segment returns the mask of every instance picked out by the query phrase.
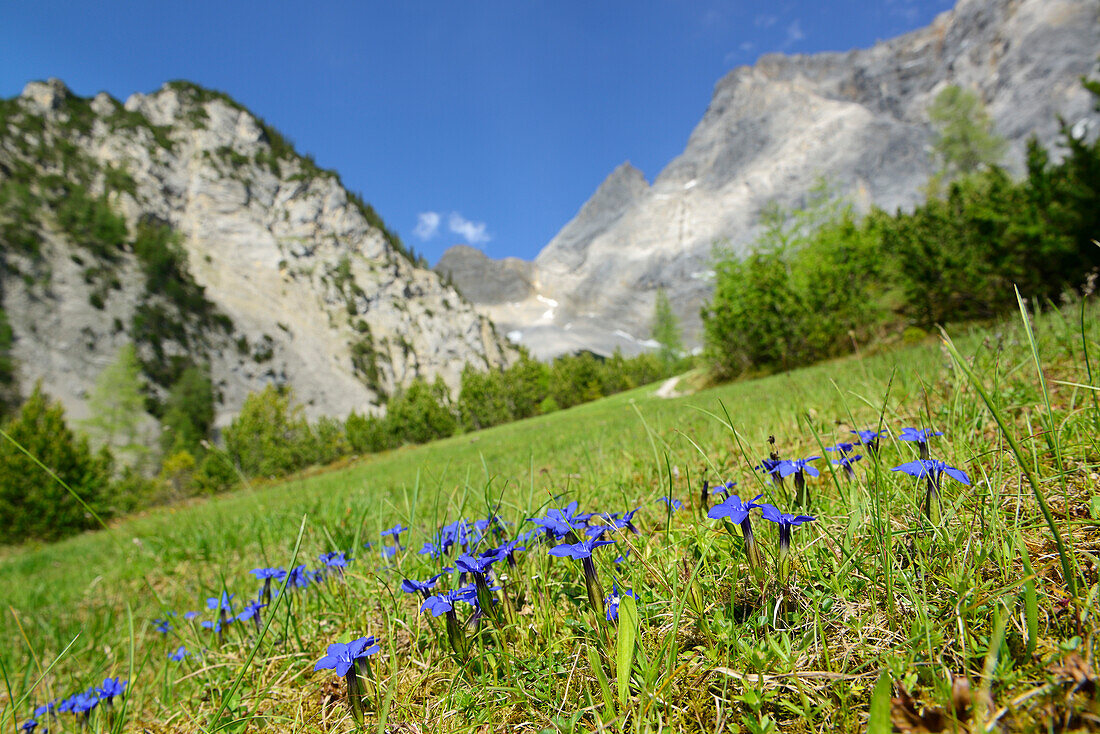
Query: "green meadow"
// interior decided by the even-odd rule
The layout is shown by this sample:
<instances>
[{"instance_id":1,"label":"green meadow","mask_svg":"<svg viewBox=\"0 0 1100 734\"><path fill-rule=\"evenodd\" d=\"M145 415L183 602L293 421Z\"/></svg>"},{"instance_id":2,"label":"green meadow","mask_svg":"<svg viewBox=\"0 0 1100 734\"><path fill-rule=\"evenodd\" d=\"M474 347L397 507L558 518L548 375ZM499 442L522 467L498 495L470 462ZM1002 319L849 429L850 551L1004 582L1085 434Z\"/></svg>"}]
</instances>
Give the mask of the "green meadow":
<instances>
[{"instance_id":1,"label":"green meadow","mask_svg":"<svg viewBox=\"0 0 1100 734\"><path fill-rule=\"evenodd\" d=\"M0 731L16 731L36 707L117 676L129 680L125 696L89 716L43 714L38 725L51 731L456 731L914 731L1071 730L1100 724L1092 665L1096 627L1098 482L1098 309L1074 304L1033 316L1033 337L1022 318L949 330L950 341L935 338L665 399L656 384L562 411L421 446L402 448L216 497L153 510L55 544L0 551L0 656L4 681ZM497 541L533 529L528 519L574 502L585 512L636 512L637 535L619 528L603 536L617 543L591 553L603 591L633 589L637 603L623 602L617 622L590 606L580 561L547 554L559 541L529 542L514 568L498 562L490 612L468 624L473 606L457 604L466 650L455 650L440 618L420 610L422 599L399 588L403 579L427 580L462 551L437 560L418 552L443 524L498 515ZM232 593L236 612L258 593L253 567L319 568L318 554L344 550L354 562L303 589L282 588L256 620L234 622L219 636L199 623L218 619L206 599ZM777 525L750 514L763 563L753 568L739 526L708 517L701 490L733 481L733 493L817 518L793 529L789 557L779 558ZM363 724L356 723L343 676L314 668L330 644L375 635L380 646L363 675ZM918 458L915 444L897 439L905 426L944 432L928 443L931 456L965 472L969 486L944 475L936 511L926 513L926 481L890 469ZM820 476L808 478L809 505L796 509L790 478L781 486L753 468L773 451L786 460L816 456ZM824 449L880 425L890 431L876 453L858 445L854 479L848 479ZM397 555L383 560L381 531L407 525ZM437 588L457 588L453 572ZM683 502L674 512L661 496Z\"/></svg>"}]
</instances>

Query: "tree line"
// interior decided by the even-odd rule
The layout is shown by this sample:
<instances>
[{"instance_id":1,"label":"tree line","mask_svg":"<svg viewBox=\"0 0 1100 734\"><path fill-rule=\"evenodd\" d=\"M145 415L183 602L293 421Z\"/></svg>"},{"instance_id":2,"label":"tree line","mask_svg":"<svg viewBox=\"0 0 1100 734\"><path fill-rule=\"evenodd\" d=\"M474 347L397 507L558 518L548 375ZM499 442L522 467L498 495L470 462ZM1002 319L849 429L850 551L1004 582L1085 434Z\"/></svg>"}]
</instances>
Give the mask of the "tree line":
<instances>
[{"instance_id":1,"label":"tree line","mask_svg":"<svg viewBox=\"0 0 1100 734\"><path fill-rule=\"evenodd\" d=\"M933 147L939 170L928 184L925 201L911 212L874 210L862 217L830 195L826 184L819 185L799 208L789 212L773 205L762 214L762 234L747 257L718 249L714 298L703 310L706 359L718 379L795 367L853 351L857 347L904 331L914 335L946 322L989 318L1016 308L1014 285L1026 297L1046 302L1083 287L1100 264L1100 177L1100 141L1077 138L1063 122L1061 140L1064 155L1058 163L1034 138L1027 144L1026 177L1014 181L999 164L1004 148L975 94L950 86L937 97L929 112L938 132ZM1100 112L1100 82L1083 82L1097 97Z\"/></svg>"}]
</instances>

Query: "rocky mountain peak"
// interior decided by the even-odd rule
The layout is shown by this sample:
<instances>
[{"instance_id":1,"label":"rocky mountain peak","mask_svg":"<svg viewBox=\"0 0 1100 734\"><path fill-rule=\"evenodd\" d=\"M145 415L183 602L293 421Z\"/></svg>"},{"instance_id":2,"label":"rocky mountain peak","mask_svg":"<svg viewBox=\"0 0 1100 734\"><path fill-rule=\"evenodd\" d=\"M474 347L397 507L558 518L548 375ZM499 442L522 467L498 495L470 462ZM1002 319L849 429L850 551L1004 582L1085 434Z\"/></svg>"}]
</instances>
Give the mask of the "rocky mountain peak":
<instances>
[{"instance_id":1,"label":"rocky mountain peak","mask_svg":"<svg viewBox=\"0 0 1100 734\"><path fill-rule=\"evenodd\" d=\"M0 295L15 336L12 352L23 387L39 381L78 418L85 413L84 398L98 374L127 342L134 342L154 395L164 395L181 369L189 365L208 371L222 400L217 421L224 425L239 408L247 394L270 384L291 386L311 417L377 411L387 396L420 378L442 377L454 390L467 363L486 368L507 364L516 354L486 319L406 248L368 203L344 187L337 173L321 169L273 128L226 95L184 82L170 82L151 94L134 94L123 105L103 93L90 101L70 93L61 82L30 83L21 98L0 101L0 170L13 172L0 186L13 186L26 201L11 242L1 251ZM153 285L168 267L177 277L171 288ZM80 224L91 213L110 228Z\"/></svg>"},{"instance_id":2,"label":"rocky mountain peak","mask_svg":"<svg viewBox=\"0 0 1100 734\"><path fill-rule=\"evenodd\" d=\"M46 81L32 81L25 85L20 97L42 113L46 113L61 108L65 100L72 95L68 87L60 80L56 78L50 78Z\"/></svg>"},{"instance_id":3,"label":"rocky mountain peak","mask_svg":"<svg viewBox=\"0 0 1100 734\"><path fill-rule=\"evenodd\" d=\"M574 218L568 223L539 255L536 262L540 268L568 271L579 266L584 260L583 245L613 225L633 203L643 197L650 187L643 173L628 161L616 167L604 180Z\"/></svg>"},{"instance_id":4,"label":"rocky mountain peak","mask_svg":"<svg viewBox=\"0 0 1100 734\"><path fill-rule=\"evenodd\" d=\"M556 305L548 310L541 300L507 314L493 308L497 323L524 341L537 332L542 357L574 349L638 351L648 330L657 288L664 288L683 323L688 344L698 345L701 328L699 310L712 294L712 247L722 242L737 254L747 252L758 236L759 213L772 202L787 208L798 207L821 180L862 211L873 205L889 210L916 204L934 166L929 153L933 133L926 110L938 92L950 84L977 91L1009 149L1004 163L1010 172L1022 172L1026 142L1033 134L1058 158L1059 115L1078 131L1099 130L1100 119L1079 79L1097 70L1096 49L1100 47L1100 8L1094 0L960 0L954 9L939 15L931 25L864 49L808 55L768 54L723 76L684 149L647 187L641 174L618 167L534 260L538 296Z\"/></svg>"}]
</instances>

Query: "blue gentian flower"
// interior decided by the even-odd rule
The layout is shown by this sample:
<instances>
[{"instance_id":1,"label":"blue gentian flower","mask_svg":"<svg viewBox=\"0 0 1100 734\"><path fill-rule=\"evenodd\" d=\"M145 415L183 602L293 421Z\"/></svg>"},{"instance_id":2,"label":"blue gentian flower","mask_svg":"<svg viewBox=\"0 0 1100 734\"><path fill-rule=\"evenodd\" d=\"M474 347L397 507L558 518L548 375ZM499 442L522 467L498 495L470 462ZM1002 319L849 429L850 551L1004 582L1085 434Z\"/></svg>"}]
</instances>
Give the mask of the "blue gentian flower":
<instances>
[{"instance_id":1,"label":"blue gentian flower","mask_svg":"<svg viewBox=\"0 0 1100 734\"><path fill-rule=\"evenodd\" d=\"M925 515L932 523L938 523L939 517L939 492L941 488L942 475L946 474L965 485L970 485L970 481L966 473L939 460L927 459L920 459L905 463L891 469L919 478L924 477L927 481L925 504L924 509Z\"/></svg>"},{"instance_id":2,"label":"blue gentian flower","mask_svg":"<svg viewBox=\"0 0 1100 734\"><path fill-rule=\"evenodd\" d=\"M811 476L819 476L820 471L807 463L813 461L820 459L820 456L813 456L805 459L784 460L780 462L778 469L779 474L784 477L794 474L797 481L797 475L804 472Z\"/></svg>"},{"instance_id":3,"label":"blue gentian flower","mask_svg":"<svg viewBox=\"0 0 1100 734\"><path fill-rule=\"evenodd\" d=\"M919 458L923 460L929 459L928 442L931 437L936 436L942 436L943 432L934 432L930 430L920 430L910 427L905 427L899 436L900 440L918 443Z\"/></svg>"},{"instance_id":4,"label":"blue gentian flower","mask_svg":"<svg viewBox=\"0 0 1100 734\"><path fill-rule=\"evenodd\" d=\"M269 568L261 568L251 569L251 573L264 583L259 595L264 602L270 603L271 599L271 590L272 582L278 582L283 580L287 576L287 572L281 567L273 567Z\"/></svg>"},{"instance_id":5,"label":"blue gentian flower","mask_svg":"<svg viewBox=\"0 0 1100 734\"><path fill-rule=\"evenodd\" d=\"M779 526L780 537L779 542L779 553L781 581L785 582L788 568L788 556L790 544L791 528L813 521L815 517L804 515L795 515L782 512L772 504L764 504L762 508L762 514L765 519L775 523Z\"/></svg>"},{"instance_id":6,"label":"blue gentian flower","mask_svg":"<svg viewBox=\"0 0 1100 734\"><path fill-rule=\"evenodd\" d=\"M261 610L268 605L257 600L251 600L245 608L236 618L237 621L244 621L253 620L257 630L260 631L261 621Z\"/></svg>"},{"instance_id":7,"label":"blue gentian flower","mask_svg":"<svg viewBox=\"0 0 1100 734\"><path fill-rule=\"evenodd\" d=\"M761 505L763 517L766 519L779 525L782 530L783 526L788 528L802 525L807 522L815 521L816 517L804 515L795 515L781 512L778 508L770 504L766 503Z\"/></svg>"},{"instance_id":8,"label":"blue gentian flower","mask_svg":"<svg viewBox=\"0 0 1100 734\"><path fill-rule=\"evenodd\" d=\"M627 561L631 553L630 547L626 547L622 552L613 562L616 566L620 566Z\"/></svg>"},{"instance_id":9,"label":"blue gentian flower","mask_svg":"<svg viewBox=\"0 0 1100 734\"><path fill-rule=\"evenodd\" d=\"M37 719L31 718L23 723L20 727L20 730L28 733L33 732L38 725Z\"/></svg>"},{"instance_id":10,"label":"blue gentian flower","mask_svg":"<svg viewBox=\"0 0 1100 734\"><path fill-rule=\"evenodd\" d=\"M88 714L99 705L99 699L93 688L83 693L74 694L71 698L70 712L80 714Z\"/></svg>"},{"instance_id":11,"label":"blue gentian flower","mask_svg":"<svg viewBox=\"0 0 1100 734\"><path fill-rule=\"evenodd\" d=\"M710 493L712 496L717 495L728 496L734 489L738 485L738 481L730 481L723 485L717 485L711 489Z\"/></svg>"},{"instance_id":12,"label":"blue gentian flower","mask_svg":"<svg viewBox=\"0 0 1100 734\"><path fill-rule=\"evenodd\" d=\"M490 572L492 564L497 560L495 557L475 557L465 554L455 559L456 566L466 572L476 575L483 575Z\"/></svg>"},{"instance_id":13,"label":"blue gentian flower","mask_svg":"<svg viewBox=\"0 0 1100 734\"><path fill-rule=\"evenodd\" d=\"M561 544L550 549L549 554L560 557L568 557L578 560L582 560L590 558L594 549L601 546L614 544L614 541L606 540L602 540L597 537L587 537L576 543L570 544Z\"/></svg>"},{"instance_id":14,"label":"blue gentian flower","mask_svg":"<svg viewBox=\"0 0 1100 734\"><path fill-rule=\"evenodd\" d=\"M805 475L819 477L820 471L807 462L818 460L821 456L813 456L805 459L783 460L778 467L777 472L780 477L794 476L795 490L795 506L808 506L810 502L810 497L805 481Z\"/></svg>"},{"instance_id":15,"label":"blue gentian flower","mask_svg":"<svg viewBox=\"0 0 1100 734\"><path fill-rule=\"evenodd\" d=\"M708 510L708 517L712 519L719 519L724 518L740 526L745 546L746 555L750 565L754 569L761 569L763 562L763 557L755 541L751 525L750 515L751 509L762 507L756 502L763 497L762 493L749 501L742 501L737 494L728 497L721 503Z\"/></svg>"},{"instance_id":16,"label":"blue gentian flower","mask_svg":"<svg viewBox=\"0 0 1100 734\"><path fill-rule=\"evenodd\" d=\"M196 611L187 611L183 616L184 619L189 621L195 619L200 613Z\"/></svg>"},{"instance_id":17,"label":"blue gentian flower","mask_svg":"<svg viewBox=\"0 0 1100 734\"><path fill-rule=\"evenodd\" d=\"M884 429L880 431L876 430L853 430L849 432L858 436L858 443L865 446L871 453L876 453L879 447L880 438L889 435L888 430Z\"/></svg>"},{"instance_id":18,"label":"blue gentian flower","mask_svg":"<svg viewBox=\"0 0 1100 734\"><path fill-rule=\"evenodd\" d=\"M381 536L392 536L394 540L394 544L400 548L401 547L400 540L400 533L407 531L409 529L399 523L394 526L381 532Z\"/></svg>"},{"instance_id":19,"label":"blue gentian flower","mask_svg":"<svg viewBox=\"0 0 1100 734\"><path fill-rule=\"evenodd\" d=\"M123 694L127 685L127 681L116 678L105 678L101 686L95 689L95 693L109 704L112 703L114 698Z\"/></svg>"},{"instance_id":20,"label":"blue gentian flower","mask_svg":"<svg viewBox=\"0 0 1100 734\"><path fill-rule=\"evenodd\" d=\"M590 526L585 530L590 535L593 527L604 529L620 530L625 529L636 535L640 533L637 528L633 523L633 516L642 508L638 507L630 511L620 515L618 512L612 513L607 512L594 514L593 517L600 519L605 524L594 526Z\"/></svg>"},{"instance_id":21,"label":"blue gentian flower","mask_svg":"<svg viewBox=\"0 0 1100 734\"><path fill-rule=\"evenodd\" d=\"M852 452L855 444L847 442L839 442L834 446L826 447L826 452L839 452L843 457Z\"/></svg>"},{"instance_id":22,"label":"blue gentian flower","mask_svg":"<svg viewBox=\"0 0 1100 734\"><path fill-rule=\"evenodd\" d=\"M314 671L325 669L330 669L341 676L345 676L358 659L364 658L379 652L380 648L374 636L369 636L346 643L334 643L329 646L325 655L315 664Z\"/></svg>"},{"instance_id":23,"label":"blue gentian flower","mask_svg":"<svg viewBox=\"0 0 1100 734\"><path fill-rule=\"evenodd\" d=\"M658 502L664 502L668 506L670 513L677 511L682 508L682 500L671 498L667 496L658 497Z\"/></svg>"},{"instance_id":24,"label":"blue gentian flower","mask_svg":"<svg viewBox=\"0 0 1100 734\"><path fill-rule=\"evenodd\" d=\"M465 554L455 559L456 566L464 571L469 573L473 576L478 604L481 610L490 616L495 623L500 621L493 607L495 601L489 588L487 576L491 569L492 564L498 560L496 553L492 552L490 556L483 555L475 558Z\"/></svg>"},{"instance_id":25,"label":"blue gentian flower","mask_svg":"<svg viewBox=\"0 0 1100 734\"><path fill-rule=\"evenodd\" d=\"M407 593L420 593L425 600L429 597L429 592L436 584L442 574L437 574L424 582L408 579L402 580L401 589Z\"/></svg>"},{"instance_id":26,"label":"blue gentian flower","mask_svg":"<svg viewBox=\"0 0 1100 734\"><path fill-rule=\"evenodd\" d=\"M381 650L373 635L346 643L335 643L329 646L326 655L316 663L314 670L331 669L346 680L348 687L348 696L353 715L360 729L363 729L363 691L360 675L364 666L368 666L367 658Z\"/></svg>"},{"instance_id":27,"label":"blue gentian flower","mask_svg":"<svg viewBox=\"0 0 1100 734\"><path fill-rule=\"evenodd\" d=\"M153 623L154 629L162 634L167 634L172 628L171 623L166 619L155 619Z\"/></svg>"},{"instance_id":28,"label":"blue gentian flower","mask_svg":"<svg viewBox=\"0 0 1100 734\"><path fill-rule=\"evenodd\" d=\"M782 475L779 474L779 467L783 464L783 460L774 457L772 458L762 459L759 464L754 467L754 471L760 471L777 479L782 479Z\"/></svg>"},{"instance_id":29,"label":"blue gentian flower","mask_svg":"<svg viewBox=\"0 0 1100 734\"><path fill-rule=\"evenodd\" d=\"M201 626L206 629L212 630L216 633L221 633L222 629L222 625L220 621L216 621L205 620L201 622Z\"/></svg>"},{"instance_id":30,"label":"blue gentian flower","mask_svg":"<svg viewBox=\"0 0 1100 734\"><path fill-rule=\"evenodd\" d=\"M208 609L223 611L228 613L232 613L232 609L231 602L235 595L223 591L220 598L212 597L207 599Z\"/></svg>"},{"instance_id":31,"label":"blue gentian flower","mask_svg":"<svg viewBox=\"0 0 1100 734\"><path fill-rule=\"evenodd\" d=\"M529 521L543 528L547 534L559 539L564 538L574 529L579 529L585 526L587 518L578 517L577 513L578 503L574 500L567 507L559 509L550 507L542 518L528 518Z\"/></svg>"},{"instance_id":32,"label":"blue gentian flower","mask_svg":"<svg viewBox=\"0 0 1100 734\"><path fill-rule=\"evenodd\" d=\"M751 500L744 502L736 495L729 496L721 503L708 510L708 516L712 519L728 518L732 523L739 524L748 518L751 509L762 506L756 502L764 496L760 494Z\"/></svg>"},{"instance_id":33,"label":"blue gentian flower","mask_svg":"<svg viewBox=\"0 0 1100 734\"><path fill-rule=\"evenodd\" d=\"M250 571L258 580L268 581L269 580L281 581L286 577L287 573L282 567L272 567L270 568L257 568Z\"/></svg>"},{"instance_id":34,"label":"blue gentian flower","mask_svg":"<svg viewBox=\"0 0 1100 734\"><path fill-rule=\"evenodd\" d=\"M382 558L385 560L387 560L395 556L399 552L399 547L395 546L384 545L381 549L380 553Z\"/></svg>"},{"instance_id":35,"label":"blue gentian flower","mask_svg":"<svg viewBox=\"0 0 1100 734\"><path fill-rule=\"evenodd\" d=\"M939 460L926 459L908 462L893 468L892 471L899 471L915 477L927 477L934 482L935 486L939 488L942 475L946 474L963 484L970 485L970 481L966 473L959 469L950 466Z\"/></svg>"},{"instance_id":36,"label":"blue gentian flower","mask_svg":"<svg viewBox=\"0 0 1100 734\"><path fill-rule=\"evenodd\" d=\"M421 611L429 611L435 618L446 614L445 623L449 643L457 658L461 661L465 661L468 655L468 643L463 626L458 620L454 607L457 602L462 601L473 604L477 591L471 587L464 587L459 589L449 591L429 597L424 602L421 607Z\"/></svg>"},{"instance_id":37,"label":"blue gentian flower","mask_svg":"<svg viewBox=\"0 0 1100 734\"><path fill-rule=\"evenodd\" d=\"M611 593L605 599L606 608L605 611L607 621L612 622L617 622L621 597L628 596L637 600L638 596L630 589L628 589L620 595L617 587L617 583L613 581L613 588Z\"/></svg>"},{"instance_id":38,"label":"blue gentian flower","mask_svg":"<svg viewBox=\"0 0 1100 734\"><path fill-rule=\"evenodd\" d=\"M334 551L320 554L319 559L326 567L341 569L346 568L349 562L355 560L351 558L346 558L346 552L342 551Z\"/></svg>"},{"instance_id":39,"label":"blue gentian flower","mask_svg":"<svg viewBox=\"0 0 1100 734\"><path fill-rule=\"evenodd\" d=\"M586 588L591 606L598 619L603 610L603 602L604 594L599 582L595 565L592 559L592 553L598 546L613 545L613 541L602 540L598 537L587 537L576 543L571 544L565 543L554 547L549 550L550 555L561 557L568 557L581 561L585 579Z\"/></svg>"},{"instance_id":40,"label":"blue gentian flower","mask_svg":"<svg viewBox=\"0 0 1100 734\"><path fill-rule=\"evenodd\" d=\"M516 538L505 542L496 549L497 555L507 560L509 567L513 568L517 566L515 554L519 552L525 552L528 547L519 545L520 542L526 542Z\"/></svg>"},{"instance_id":41,"label":"blue gentian flower","mask_svg":"<svg viewBox=\"0 0 1100 734\"><path fill-rule=\"evenodd\" d=\"M441 546L429 541L425 541L425 542L421 549L418 553L422 555L426 554L433 558L437 559L442 556L443 550Z\"/></svg>"},{"instance_id":42,"label":"blue gentian flower","mask_svg":"<svg viewBox=\"0 0 1100 734\"><path fill-rule=\"evenodd\" d=\"M180 662L186 658L188 654L187 650L184 646L180 646L178 649L169 655L169 659L175 662Z\"/></svg>"},{"instance_id":43,"label":"blue gentian flower","mask_svg":"<svg viewBox=\"0 0 1100 734\"><path fill-rule=\"evenodd\" d=\"M476 595L476 590L472 587L468 586L428 597L421 606L421 610L430 612L435 617L439 617L445 613L453 611L455 603L460 601L471 603Z\"/></svg>"},{"instance_id":44,"label":"blue gentian flower","mask_svg":"<svg viewBox=\"0 0 1100 734\"><path fill-rule=\"evenodd\" d=\"M863 457L859 454L852 456L846 455L839 459L832 460L832 464L840 466L845 470L846 476L850 479L855 478L855 473L853 463L860 461Z\"/></svg>"},{"instance_id":45,"label":"blue gentian flower","mask_svg":"<svg viewBox=\"0 0 1100 734\"><path fill-rule=\"evenodd\" d=\"M53 713L58 705L58 701L54 700L42 705L38 706L33 713L33 718L37 719L40 718L48 713Z\"/></svg>"},{"instance_id":46,"label":"blue gentian flower","mask_svg":"<svg viewBox=\"0 0 1100 734\"><path fill-rule=\"evenodd\" d=\"M303 589L308 587L312 580L312 576L307 570L305 564L292 568L288 574L287 587Z\"/></svg>"}]
</instances>

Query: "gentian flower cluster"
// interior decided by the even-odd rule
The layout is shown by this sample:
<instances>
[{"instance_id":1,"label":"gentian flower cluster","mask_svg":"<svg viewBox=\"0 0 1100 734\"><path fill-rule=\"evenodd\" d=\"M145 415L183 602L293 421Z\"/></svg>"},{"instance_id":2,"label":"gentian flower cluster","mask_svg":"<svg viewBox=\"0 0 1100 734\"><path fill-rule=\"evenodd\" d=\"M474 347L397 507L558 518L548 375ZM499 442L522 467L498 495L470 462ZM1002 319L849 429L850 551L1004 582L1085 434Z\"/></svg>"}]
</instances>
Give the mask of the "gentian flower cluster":
<instances>
[{"instance_id":1,"label":"gentian flower cluster","mask_svg":"<svg viewBox=\"0 0 1100 734\"><path fill-rule=\"evenodd\" d=\"M67 697L59 698L37 707L31 716L27 718L20 727L21 731L32 732L40 725L39 720L48 715L55 718L59 712L77 715L80 728L87 728L93 711L102 703L106 709L110 709L115 699L124 695L128 681L123 679L107 677L99 686L91 686L85 691L75 693ZM43 727L42 731L46 732L47 728Z\"/></svg>"}]
</instances>

